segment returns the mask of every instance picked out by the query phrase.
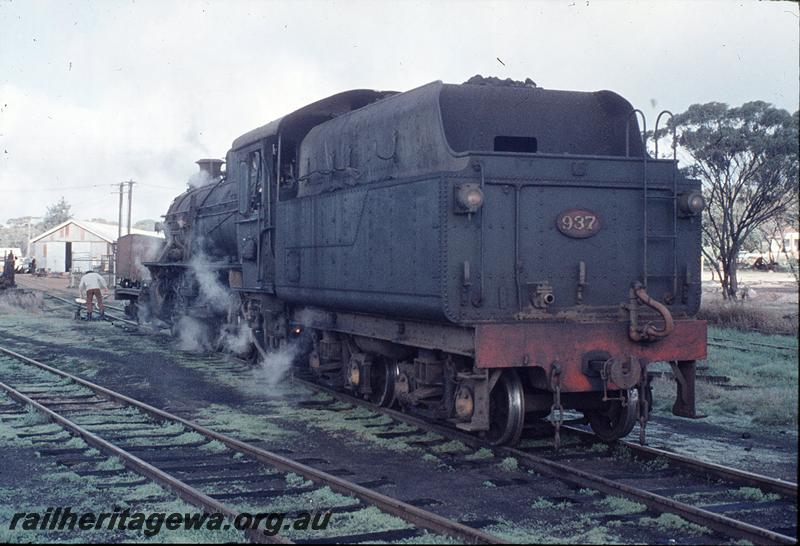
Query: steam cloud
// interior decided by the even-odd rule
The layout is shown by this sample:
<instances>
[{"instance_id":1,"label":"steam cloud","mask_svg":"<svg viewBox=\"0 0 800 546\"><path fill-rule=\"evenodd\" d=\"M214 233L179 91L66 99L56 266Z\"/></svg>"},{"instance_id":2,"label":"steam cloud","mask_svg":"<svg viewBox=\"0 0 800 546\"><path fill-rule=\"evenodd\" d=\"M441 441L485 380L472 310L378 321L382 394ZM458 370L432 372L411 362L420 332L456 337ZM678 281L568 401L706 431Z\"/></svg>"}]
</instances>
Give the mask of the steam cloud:
<instances>
[{"instance_id":1,"label":"steam cloud","mask_svg":"<svg viewBox=\"0 0 800 546\"><path fill-rule=\"evenodd\" d=\"M248 351L254 341L253 333L251 328L245 324L239 324L235 330L223 332L221 340L222 345L225 350L234 354L242 354Z\"/></svg>"},{"instance_id":2,"label":"steam cloud","mask_svg":"<svg viewBox=\"0 0 800 546\"><path fill-rule=\"evenodd\" d=\"M209 338L208 328L200 321L188 316L184 316L179 319L177 326L178 336L178 347L180 350L194 352L208 352L212 347Z\"/></svg>"},{"instance_id":3,"label":"steam cloud","mask_svg":"<svg viewBox=\"0 0 800 546\"><path fill-rule=\"evenodd\" d=\"M189 263L190 270L198 284L200 296L200 303L210 306L208 307L217 313L227 312L235 302L235 295L220 282L217 272L214 268L214 265L204 254L200 253L193 257Z\"/></svg>"},{"instance_id":4,"label":"steam cloud","mask_svg":"<svg viewBox=\"0 0 800 546\"><path fill-rule=\"evenodd\" d=\"M214 180L206 171L200 170L192 175L187 182L188 186L192 188L196 188L204 186L210 183Z\"/></svg>"},{"instance_id":5,"label":"steam cloud","mask_svg":"<svg viewBox=\"0 0 800 546\"><path fill-rule=\"evenodd\" d=\"M240 328L235 332L229 332L224 328L218 333L212 332L206 323L192 316L184 315L178 319L176 326L178 337L178 348L185 351L198 352L207 352L217 348L224 348L233 352L241 353L245 351L249 342L252 338L252 334L246 326ZM214 265L202 252L193 257L189 263L189 272L197 283L198 289L198 304L206 306L215 314L229 314L235 307L237 303L235 295L219 281L218 272Z\"/></svg>"},{"instance_id":6,"label":"steam cloud","mask_svg":"<svg viewBox=\"0 0 800 546\"><path fill-rule=\"evenodd\" d=\"M148 238L138 239L134 244L134 267L138 275L138 279L147 282L152 281L149 269L143 265L143 262L156 261L164 243L162 239Z\"/></svg>"},{"instance_id":7,"label":"steam cloud","mask_svg":"<svg viewBox=\"0 0 800 546\"><path fill-rule=\"evenodd\" d=\"M223 326L219 332L213 332L205 322L189 316L182 316L177 323L178 339L178 347L182 350L196 352L206 352L217 349L237 355L243 355L253 348L256 341L251 328L246 323L240 323L235 326ZM226 287L220 280L217 266L205 255L201 253L194 256L189 263L189 271L197 283L198 289L198 304L207 306L214 313L231 315L236 312L239 304L238 296ZM295 359L302 351L302 343L295 341L280 349L266 352L260 348L256 349L259 355L258 366L254 371L255 383L273 390L284 379L291 368Z\"/></svg>"},{"instance_id":8,"label":"steam cloud","mask_svg":"<svg viewBox=\"0 0 800 546\"><path fill-rule=\"evenodd\" d=\"M256 370L256 380L273 390L278 384L282 382L291 368L295 358L300 354L301 348L299 343L291 343L286 346L278 350L261 355L259 366Z\"/></svg>"}]
</instances>

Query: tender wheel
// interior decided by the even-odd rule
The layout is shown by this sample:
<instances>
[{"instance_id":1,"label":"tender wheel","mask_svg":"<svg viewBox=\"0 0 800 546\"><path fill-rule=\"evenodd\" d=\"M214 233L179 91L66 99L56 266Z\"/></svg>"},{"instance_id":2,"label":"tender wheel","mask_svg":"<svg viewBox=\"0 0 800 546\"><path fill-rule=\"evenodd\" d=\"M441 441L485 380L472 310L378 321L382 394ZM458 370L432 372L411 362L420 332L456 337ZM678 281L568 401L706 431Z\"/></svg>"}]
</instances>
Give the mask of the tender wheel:
<instances>
[{"instance_id":1,"label":"tender wheel","mask_svg":"<svg viewBox=\"0 0 800 546\"><path fill-rule=\"evenodd\" d=\"M519 440L523 429L525 413L523 387L518 375L515 370L505 370L490 394L490 428L486 434L486 439L493 445L516 444Z\"/></svg>"},{"instance_id":2,"label":"tender wheel","mask_svg":"<svg viewBox=\"0 0 800 546\"><path fill-rule=\"evenodd\" d=\"M638 403L629 396L627 405L623 407L621 401L611 401L604 403L603 409L586 411L585 414L594 433L602 440L608 442L613 442L628 435L632 430L638 419Z\"/></svg>"},{"instance_id":3,"label":"tender wheel","mask_svg":"<svg viewBox=\"0 0 800 546\"><path fill-rule=\"evenodd\" d=\"M384 407L389 407L393 405L395 401L395 379L399 374L399 367L396 361L385 357L378 360L372 364L370 372L370 386L372 391L369 397L371 403Z\"/></svg>"}]
</instances>

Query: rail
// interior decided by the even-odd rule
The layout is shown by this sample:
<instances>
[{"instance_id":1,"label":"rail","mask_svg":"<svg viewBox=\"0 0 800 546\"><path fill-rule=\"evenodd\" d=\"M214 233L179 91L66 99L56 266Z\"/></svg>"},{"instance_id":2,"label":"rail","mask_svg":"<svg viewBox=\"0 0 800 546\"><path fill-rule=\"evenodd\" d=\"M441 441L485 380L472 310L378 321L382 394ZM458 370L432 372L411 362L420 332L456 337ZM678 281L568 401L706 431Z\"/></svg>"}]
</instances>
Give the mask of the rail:
<instances>
[{"instance_id":1,"label":"rail","mask_svg":"<svg viewBox=\"0 0 800 546\"><path fill-rule=\"evenodd\" d=\"M393 410L375 406L368 402L304 379L292 379L316 391L323 392L337 399L357 406L369 408L373 411L424 430L442 435L446 438L460 441L474 448L488 448L503 456L515 458L540 474L583 487L590 487L611 495L620 495L637 501L658 512L676 514L689 521L733 538L748 540L758 544L795 544L798 539L780 533L682 502L636 487L530 453L515 447L493 447L479 438L451 428ZM626 442L622 444L639 454L662 457L684 468L700 469L702 474L714 474L721 478L742 484L753 485L795 498L797 494L797 484L700 461L665 451Z\"/></svg>"},{"instance_id":2,"label":"rail","mask_svg":"<svg viewBox=\"0 0 800 546\"><path fill-rule=\"evenodd\" d=\"M209 439L219 441L228 448L284 472L293 472L315 483L327 486L340 493L353 496L368 504L404 520L419 528L465 541L469 543L501 544L506 542L500 538L404 502L258 447L254 446L185 419L25 356L0 345L0 353L27 364L69 380L123 406L130 406L161 421L176 423ZM235 518L235 513L201 492L165 473L154 466L132 455L18 392L1 382L0 387L22 403L29 403L51 419L84 438L87 443L121 458L133 469L174 490L188 502L205 509L211 509Z\"/></svg>"}]
</instances>

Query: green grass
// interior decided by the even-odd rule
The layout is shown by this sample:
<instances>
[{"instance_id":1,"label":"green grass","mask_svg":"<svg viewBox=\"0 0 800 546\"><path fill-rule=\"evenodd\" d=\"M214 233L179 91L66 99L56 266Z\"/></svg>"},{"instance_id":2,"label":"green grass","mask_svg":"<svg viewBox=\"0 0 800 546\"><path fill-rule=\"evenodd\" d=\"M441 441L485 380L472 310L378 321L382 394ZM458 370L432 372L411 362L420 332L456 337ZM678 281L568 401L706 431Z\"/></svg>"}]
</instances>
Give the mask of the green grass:
<instances>
[{"instance_id":1,"label":"green grass","mask_svg":"<svg viewBox=\"0 0 800 546\"><path fill-rule=\"evenodd\" d=\"M480 449L470 454L465 456L465 459L473 461L489 459L494 457L494 455L490 449L486 448L480 448Z\"/></svg>"},{"instance_id":2,"label":"green grass","mask_svg":"<svg viewBox=\"0 0 800 546\"><path fill-rule=\"evenodd\" d=\"M734 492L735 496L747 500L760 502L779 500L780 496L773 493L764 493L761 489L754 487L742 487L735 491Z\"/></svg>"},{"instance_id":3,"label":"green grass","mask_svg":"<svg viewBox=\"0 0 800 546\"><path fill-rule=\"evenodd\" d=\"M456 440L453 440L433 447L432 450L437 453L464 453L470 450L466 445L461 442Z\"/></svg>"},{"instance_id":4,"label":"green grass","mask_svg":"<svg viewBox=\"0 0 800 546\"><path fill-rule=\"evenodd\" d=\"M571 503L567 501L556 503L544 498L540 498L531 504L531 508L537 510L554 510L552 509L560 510L565 509L571 506Z\"/></svg>"},{"instance_id":5,"label":"green grass","mask_svg":"<svg viewBox=\"0 0 800 546\"><path fill-rule=\"evenodd\" d=\"M390 530L408 529L411 524L395 516L386 513L373 506L359 510L332 515L327 528L323 530L296 531L292 529L286 531L286 536L302 541L303 537L316 539L328 536L342 536Z\"/></svg>"},{"instance_id":6,"label":"green grass","mask_svg":"<svg viewBox=\"0 0 800 546\"><path fill-rule=\"evenodd\" d=\"M215 429L228 429L237 432L229 434L236 436L256 437L269 442L281 443L286 439L299 434L281 426L278 422L278 415L274 413L270 415L255 415L241 410L218 404L211 404L197 411L196 420L200 423Z\"/></svg>"},{"instance_id":7,"label":"green grass","mask_svg":"<svg viewBox=\"0 0 800 546\"><path fill-rule=\"evenodd\" d=\"M563 517L559 523L554 523L533 518L523 523L506 521L503 517L495 517L498 523L481 529L486 532L497 535L510 543L531 544L622 544L623 540L612 532L609 526L601 525L589 516L585 515L578 515L574 517Z\"/></svg>"},{"instance_id":8,"label":"green grass","mask_svg":"<svg viewBox=\"0 0 800 546\"><path fill-rule=\"evenodd\" d=\"M383 432L397 432L409 430L405 423L396 424L389 420L363 419L373 414L363 408L355 408L348 404L342 404L338 411L331 411L330 407L323 409L299 407L290 401L273 400L270 405L271 416L279 421L300 423L325 432L348 443L365 444L393 451L410 453L425 451L422 447L412 444L416 442L440 441L444 438L434 433L424 432L399 438L383 438L377 435ZM375 424L383 425L375 428ZM412 427L410 431L418 430Z\"/></svg>"},{"instance_id":9,"label":"green grass","mask_svg":"<svg viewBox=\"0 0 800 546\"><path fill-rule=\"evenodd\" d=\"M435 463L439 463L440 459L434 455L433 455L429 453L426 453L422 455L422 460L426 462Z\"/></svg>"},{"instance_id":10,"label":"green grass","mask_svg":"<svg viewBox=\"0 0 800 546\"><path fill-rule=\"evenodd\" d=\"M507 457L502 460L497 466L503 470L509 472L515 472L519 470L519 465L517 459L513 457Z\"/></svg>"},{"instance_id":11,"label":"green grass","mask_svg":"<svg viewBox=\"0 0 800 546\"><path fill-rule=\"evenodd\" d=\"M749 387L741 390L730 390L702 381L696 382L696 395L699 413L708 415L708 421L737 428L746 429L757 427L789 427L796 429L798 422L798 389L797 338L792 336L770 335L711 327L709 331L709 337L727 339L729 344L749 348L749 352L709 345L707 360L697 364L708 366L708 374L730 377L730 384ZM654 408L657 412L669 414L675 395L675 385L673 381L660 379L653 382ZM795 352L778 350L752 344L759 343L795 347ZM659 364L657 369L669 369L666 364Z\"/></svg>"},{"instance_id":12,"label":"green grass","mask_svg":"<svg viewBox=\"0 0 800 546\"><path fill-rule=\"evenodd\" d=\"M257 504L259 500L254 500L250 503L245 501L236 503L234 507L238 510L252 513L265 512L289 512L301 510L310 512L316 510L327 509L339 507L351 506L360 503L358 499L339 494L333 491L327 486L301 495L290 495L277 497L265 500L265 504Z\"/></svg>"},{"instance_id":13,"label":"green grass","mask_svg":"<svg viewBox=\"0 0 800 546\"><path fill-rule=\"evenodd\" d=\"M648 508L643 504L620 497L613 496L609 496L597 502L604 514L615 515L626 515L645 512Z\"/></svg>"},{"instance_id":14,"label":"green grass","mask_svg":"<svg viewBox=\"0 0 800 546\"><path fill-rule=\"evenodd\" d=\"M288 488L299 488L311 486L313 482L307 480L303 477L294 473L290 472L285 477L285 482Z\"/></svg>"},{"instance_id":15,"label":"green grass","mask_svg":"<svg viewBox=\"0 0 800 546\"><path fill-rule=\"evenodd\" d=\"M211 441L201 446L200 445L200 449L211 452L216 453L222 453L228 451L228 447L223 443L217 440L211 440Z\"/></svg>"},{"instance_id":16,"label":"green grass","mask_svg":"<svg viewBox=\"0 0 800 546\"><path fill-rule=\"evenodd\" d=\"M673 532L678 531L684 533L688 533L696 535L710 534L711 531L707 528L689 522L677 515L668 513L665 513L656 518L645 517L640 519L639 523L646 526L653 527L663 532Z\"/></svg>"}]
</instances>

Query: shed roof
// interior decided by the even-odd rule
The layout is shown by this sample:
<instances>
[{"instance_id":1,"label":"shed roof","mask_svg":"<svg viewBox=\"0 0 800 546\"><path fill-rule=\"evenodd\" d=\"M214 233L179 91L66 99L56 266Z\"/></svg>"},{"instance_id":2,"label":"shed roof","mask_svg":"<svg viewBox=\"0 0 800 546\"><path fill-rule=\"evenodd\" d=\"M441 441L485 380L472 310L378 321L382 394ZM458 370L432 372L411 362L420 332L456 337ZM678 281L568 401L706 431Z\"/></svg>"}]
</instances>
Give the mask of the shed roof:
<instances>
[{"instance_id":1,"label":"shed roof","mask_svg":"<svg viewBox=\"0 0 800 546\"><path fill-rule=\"evenodd\" d=\"M42 233L31 239L31 244L54 233L68 225L72 224L92 234L109 243L113 243L117 240L118 228L118 224L105 224L96 222L84 221L70 219ZM164 238L163 233L156 232L131 228L131 234L136 234ZM123 228L123 233L127 235L127 230Z\"/></svg>"}]
</instances>

